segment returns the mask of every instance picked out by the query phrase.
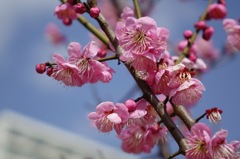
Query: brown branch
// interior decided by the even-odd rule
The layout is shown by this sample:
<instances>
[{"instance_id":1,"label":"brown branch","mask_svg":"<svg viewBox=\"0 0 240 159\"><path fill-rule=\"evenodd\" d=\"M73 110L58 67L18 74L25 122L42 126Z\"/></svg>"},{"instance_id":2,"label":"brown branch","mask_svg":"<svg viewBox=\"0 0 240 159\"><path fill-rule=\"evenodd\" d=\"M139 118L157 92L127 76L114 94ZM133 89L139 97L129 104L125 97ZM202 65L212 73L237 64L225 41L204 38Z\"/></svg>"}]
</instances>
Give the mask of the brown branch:
<instances>
[{"instance_id":1,"label":"brown branch","mask_svg":"<svg viewBox=\"0 0 240 159\"><path fill-rule=\"evenodd\" d=\"M191 127L195 124L195 121L191 116L183 105L175 105L175 104L171 102L171 101L170 99L171 105L172 105L174 110L174 114L178 116L183 122L187 127L190 131Z\"/></svg>"},{"instance_id":2,"label":"brown branch","mask_svg":"<svg viewBox=\"0 0 240 159\"><path fill-rule=\"evenodd\" d=\"M183 155L187 149L187 144L185 139L183 135L166 111L164 102L159 101L158 99L150 88L146 83L146 82L142 80L136 76L134 68L129 65L130 64L125 63L124 65L125 65L135 80L139 87L143 93L144 97L154 108L171 134L179 146L179 150ZM116 55L120 56L123 52L123 50L120 46L114 32L101 13L100 14L97 18L95 18L99 24L101 28L105 33L114 47L116 51Z\"/></svg>"}]
</instances>

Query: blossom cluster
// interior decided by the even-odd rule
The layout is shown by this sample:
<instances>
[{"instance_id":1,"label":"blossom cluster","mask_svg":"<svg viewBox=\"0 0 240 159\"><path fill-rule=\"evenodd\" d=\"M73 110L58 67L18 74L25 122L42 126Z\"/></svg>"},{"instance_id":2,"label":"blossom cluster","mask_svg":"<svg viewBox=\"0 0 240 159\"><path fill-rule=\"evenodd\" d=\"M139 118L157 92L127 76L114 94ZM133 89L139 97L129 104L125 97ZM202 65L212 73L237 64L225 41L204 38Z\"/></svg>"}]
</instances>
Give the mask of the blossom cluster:
<instances>
[{"instance_id":1,"label":"blossom cluster","mask_svg":"<svg viewBox=\"0 0 240 159\"><path fill-rule=\"evenodd\" d=\"M129 68L134 70L132 74L135 79L143 81L147 88L151 90L151 97L155 96L160 102L164 104L164 111L173 123L176 119L171 117L178 114L173 109L182 106L188 112L189 108L197 103L202 98L202 94L205 88L202 82L198 79L199 75L208 69L210 65L218 59L220 55L219 50L214 47L211 38L214 32L214 27L206 25L206 20L217 19L223 19L223 26L228 35L228 42L233 50L240 50L240 26L234 19L224 19L227 13L225 0L218 0L217 2L208 6L205 17L194 24L196 34L202 30L202 36L195 39L192 31L186 30L183 34L184 40L179 43L177 49L182 54L171 55L168 46L169 30L163 27L159 27L154 19L148 16L144 16L136 18L134 11L129 7L125 7L120 15L119 21L117 21L118 17L112 17L111 25L115 30L113 33L118 46L113 46L115 41L110 41L109 45L103 44L96 37L92 37L93 41L89 42L81 51L81 45L77 42L71 42L68 46L68 55L67 59L57 53L53 53L53 63L48 62L36 65L36 71L43 74L46 70L47 75L68 86L75 86L80 87L85 84L90 83L95 83L99 81L106 83L110 82L115 71L107 65L106 53L108 49L115 54L112 59L117 59L119 63L122 63ZM130 98L123 103L114 103L110 101L105 101L96 106L96 111L89 113L88 117L100 132L108 133L115 129L118 138L122 140L122 148L125 152L138 154L144 152L149 153L158 142L166 143L168 131L167 126L161 118L157 106L153 106L150 99L144 93L143 97L134 100ZM186 134L187 148L184 153L187 159L240 159L238 152L240 145L240 141L235 141L228 144L226 140L227 134L227 130L219 130L212 138L210 129L207 125L194 120L193 124L189 126ZM91 6L87 3L79 3L82 1L68 0L67 2L60 5L55 8L55 15L66 25L70 25L74 19L77 19L78 15L88 12L92 18L98 18L100 14L100 9L95 6ZM220 123L222 110L215 107L207 110L203 116L207 117L211 123ZM63 37L58 35L56 29L51 38L56 42L63 40ZM121 48L121 52L117 52L117 47ZM99 30L100 34L104 31ZM189 114L187 118L191 118Z\"/></svg>"},{"instance_id":2,"label":"blossom cluster","mask_svg":"<svg viewBox=\"0 0 240 159\"><path fill-rule=\"evenodd\" d=\"M197 123L191 128L191 132L188 133L186 137L187 141L189 145L189 148L186 153L186 158L189 159L238 159L240 158L240 154L238 153L240 146L240 141L233 141L229 143L227 143L226 136L227 138L228 131L223 129L215 133L213 137L211 137L211 131L209 127L206 124L202 123Z\"/></svg>"},{"instance_id":3,"label":"blossom cluster","mask_svg":"<svg viewBox=\"0 0 240 159\"><path fill-rule=\"evenodd\" d=\"M56 63L55 67L53 66L51 75L54 79L63 83L67 86L82 86L83 84L90 83L95 83L99 81L106 83L110 81L112 78L112 74L114 71L110 68L109 68L107 64L103 62L100 62L96 59L98 59L97 54L99 49L96 43L92 41L84 48L82 54L81 51L81 46L79 43L75 42L71 42L68 46L68 55L69 55L67 60L65 60L63 56L59 54L55 53L54 53L53 57L53 61Z\"/></svg>"},{"instance_id":4,"label":"blossom cluster","mask_svg":"<svg viewBox=\"0 0 240 159\"><path fill-rule=\"evenodd\" d=\"M113 104L115 103L109 101L101 103L96 107L96 112L91 112L87 117L92 120L96 126L99 131L105 133L109 132L113 129L115 130L119 137L122 141L122 149L127 152L132 153L151 152L151 150L159 140L163 141L166 139L167 131L166 126L161 126L156 122L160 120L156 112L150 104L146 100L142 99L136 103L133 99L129 99L123 103L119 103Z\"/></svg>"}]
</instances>

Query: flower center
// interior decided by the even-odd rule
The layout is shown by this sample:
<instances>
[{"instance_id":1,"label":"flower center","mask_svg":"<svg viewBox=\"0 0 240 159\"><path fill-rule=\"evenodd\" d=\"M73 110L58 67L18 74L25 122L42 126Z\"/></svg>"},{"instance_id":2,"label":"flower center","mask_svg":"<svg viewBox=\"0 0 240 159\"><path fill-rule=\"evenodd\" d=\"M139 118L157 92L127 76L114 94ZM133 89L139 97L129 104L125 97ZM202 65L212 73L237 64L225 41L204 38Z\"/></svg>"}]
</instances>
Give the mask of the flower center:
<instances>
[{"instance_id":1,"label":"flower center","mask_svg":"<svg viewBox=\"0 0 240 159\"><path fill-rule=\"evenodd\" d=\"M183 82L191 79L191 75L190 72L183 71L185 72L181 72L179 75L180 80Z\"/></svg>"}]
</instances>

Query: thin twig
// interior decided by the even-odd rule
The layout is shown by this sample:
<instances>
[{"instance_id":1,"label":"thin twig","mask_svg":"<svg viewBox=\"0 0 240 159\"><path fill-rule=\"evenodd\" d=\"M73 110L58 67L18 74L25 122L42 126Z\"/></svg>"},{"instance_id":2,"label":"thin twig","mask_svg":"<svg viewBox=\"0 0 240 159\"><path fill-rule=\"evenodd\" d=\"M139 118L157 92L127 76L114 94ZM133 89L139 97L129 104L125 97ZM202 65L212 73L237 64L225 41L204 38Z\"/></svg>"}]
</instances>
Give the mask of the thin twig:
<instances>
[{"instance_id":1,"label":"thin twig","mask_svg":"<svg viewBox=\"0 0 240 159\"><path fill-rule=\"evenodd\" d=\"M136 14L137 18L141 18L142 16L141 11L138 0L133 0L135 9L136 10Z\"/></svg>"},{"instance_id":2,"label":"thin twig","mask_svg":"<svg viewBox=\"0 0 240 159\"><path fill-rule=\"evenodd\" d=\"M184 58L185 57L189 54L190 49L196 39L197 36L200 30L201 29L196 28L192 36L188 41L188 44L187 45L179 57L175 64L177 64L181 63L181 62ZM214 0L209 0L209 1L208 5L203 13L199 19L199 21L202 21L206 19L208 11L209 6L213 3Z\"/></svg>"}]
</instances>

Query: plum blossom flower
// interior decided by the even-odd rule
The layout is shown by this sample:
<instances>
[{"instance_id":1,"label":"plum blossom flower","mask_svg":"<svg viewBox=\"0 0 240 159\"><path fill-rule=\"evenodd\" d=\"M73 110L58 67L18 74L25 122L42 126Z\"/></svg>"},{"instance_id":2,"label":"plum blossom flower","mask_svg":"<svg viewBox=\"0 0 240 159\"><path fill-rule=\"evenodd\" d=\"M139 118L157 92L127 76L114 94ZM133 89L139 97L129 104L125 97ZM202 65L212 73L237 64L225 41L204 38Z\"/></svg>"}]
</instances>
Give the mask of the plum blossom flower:
<instances>
[{"instance_id":1,"label":"plum blossom flower","mask_svg":"<svg viewBox=\"0 0 240 159\"><path fill-rule=\"evenodd\" d=\"M198 123L194 125L193 125L190 132L186 135L186 139L189 146L189 148L186 152L186 158L189 159L239 159L240 155L236 152L239 147L239 142L234 141L229 144L228 144L226 140L227 134L227 130L221 130L215 133L213 137L211 139L211 131L209 127L206 124L202 123Z\"/></svg>"},{"instance_id":2,"label":"plum blossom flower","mask_svg":"<svg viewBox=\"0 0 240 159\"><path fill-rule=\"evenodd\" d=\"M228 39L228 43L234 50L239 51L240 49L240 25L233 19L225 19L224 18L223 23L224 28L228 34L227 41Z\"/></svg>"},{"instance_id":3,"label":"plum blossom flower","mask_svg":"<svg viewBox=\"0 0 240 159\"><path fill-rule=\"evenodd\" d=\"M186 159L212 159L209 146L211 138L210 137L211 131L208 126L202 123L198 123L194 125L193 125L190 132L186 136L186 140L189 146L189 148L186 152Z\"/></svg>"},{"instance_id":4,"label":"plum blossom flower","mask_svg":"<svg viewBox=\"0 0 240 159\"><path fill-rule=\"evenodd\" d=\"M119 134L124 126L128 118L129 114L127 108L124 104L120 103L117 103L115 104L111 102L107 101L108 102L103 102L99 104L96 108L96 112L93 112L89 113L88 117L89 119L94 121L96 126L99 131L104 132L104 133L109 132L114 128L117 133Z\"/></svg>"},{"instance_id":5,"label":"plum blossom flower","mask_svg":"<svg viewBox=\"0 0 240 159\"><path fill-rule=\"evenodd\" d=\"M57 65L56 68L55 66L51 75L54 79L60 81L66 85L67 86L79 86L79 87L83 85L84 83L80 77L78 71L79 71L77 66L73 64L68 63L63 57L63 56L60 55L56 53L53 55L53 59L54 61Z\"/></svg>"},{"instance_id":6,"label":"plum blossom flower","mask_svg":"<svg viewBox=\"0 0 240 159\"><path fill-rule=\"evenodd\" d=\"M108 82L112 79L112 74L114 71L110 68L108 67L106 63L102 63L94 59L96 56L99 50L96 43L93 41L91 42L85 46L82 53L80 52L81 48L81 46L79 43L75 42L71 42L68 47L68 51L69 57L68 59L69 63L74 64L78 67L79 71L79 74L81 78L84 82L96 83L97 81Z\"/></svg>"},{"instance_id":7,"label":"plum blossom flower","mask_svg":"<svg viewBox=\"0 0 240 159\"><path fill-rule=\"evenodd\" d=\"M157 117L157 114L153 107L144 99L139 100L134 106L129 107L129 105L125 105L128 107L129 117L128 122L127 120L127 125L141 125L152 124L156 121Z\"/></svg>"},{"instance_id":8,"label":"plum blossom flower","mask_svg":"<svg viewBox=\"0 0 240 159\"><path fill-rule=\"evenodd\" d=\"M166 52L162 53L160 57L161 57L160 61L157 64L157 70L155 74L155 76L153 80L152 84L150 84L151 89L153 90L155 94L160 94L160 93L165 95L169 95L170 89L168 84L171 78L170 74L167 68L169 67L167 66L173 66L174 64L173 60L170 55L169 52L165 51ZM148 82L149 84L149 81Z\"/></svg>"},{"instance_id":9,"label":"plum blossom flower","mask_svg":"<svg viewBox=\"0 0 240 159\"><path fill-rule=\"evenodd\" d=\"M228 132L227 130L219 130L221 131L216 132L214 136L212 137L211 142L211 150L212 156L214 159L216 158L233 159L239 159L240 157L240 155L234 150L236 150L234 146L230 144L227 143L226 139Z\"/></svg>"},{"instance_id":10,"label":"plum blossom flower","mask_svg":"<svg viewBox=\"0 0 240 159\"><path fill-rule=\"evenodd\" d=\"M221 115L223 111L222 110L217 108L218 107L213 107L215 108L209 109L206 110L207 118L211 123L217 123L221 122Z\"/></svg>"},{"instance_id":11,"label":"plum blossom flower","mask_svg":"<svg viewBox=\"0 0 240 159\"><path fill-rule=\"evenodd\" d=\"M172 98L172 102L177 105L182 105L189 106L197 103L202 96L202 91L206 90L205 89L205 88L201 82L197 79L191 77L193 73L187 68L182 64L179 64L168 68L172 77L168 84L171 89L170 94L169 92L169 97Z\"/></svg>"},{"instance_id":12,"label":"plum blossom flower","mask_svg":"<svg viewBox=\"0 0 240 159\"><path fill-rule=\"evenodd\" d=\"M65 60L62 56L58 54L53 54L53 59L57 65L53 68L51 76L57 80L63 82L65 85L70 86L79 86L79 87L86 83L95 83L99 81L106 83L109 82L112 78L112 74L114 70L108 67L106 63L102 63L98 61L95 59L98 52L98 48L95 42L92 41L84 48L82 53L80 52L81 48L81 46L79 43L75 42L70 43L68 47L68 55L69 53L68 61Z\"/></svg>"},{"instance_id":13,"label":"plum blossom flower","mask_svg":"<svg viewBox=\"0 0 240 159\"><path fill-rule=\"evenodd\" d=\"M59 20L60 18L63 22L63 23L67 22L71 23L71 21L77 19L77 15L74 8L71 4L67 3L63 3L65 4L60 4L58 7L57 5L55 9L55 13L57 16Z\"/></svg>"},{"instance_id":14,"label":"plum blossom flower","mask_svg":"<svg viewBox=\"0 0 240 159\"><path fill-rule=\"evenodd\" d=\"M133 61L137 56L142 55L147 57L155 62L157 61L161 53L165 51L166 47L167 46L166 41L169 35L169 33L167 29L158 27L156 23L152 18L148 17L144 17L137 19L131 16L126 18L126 20L121 21L117 23L115 31L117 39L118 39L121 46L124 50L124 51L120 58L124 61Z\"/></svg>"},{"instance_id":15,"label":"plum blossom flower","mask_svg":"<svg viewBox=\"0 0 240 159\"><path fill-rule=\"evenodd\" d=\"M125 152L138 154L142 152L150 153L152 148L154 147L154 146L159 140L164 139L167 133L167 129L164 127L160 127L160 126L156 124L157 125L147 126L141 126L137 125L137 126L132 125L121 131L121 132L119 135L119 137L122 141L122 148Z\"/></svg>"}]
</instances>

